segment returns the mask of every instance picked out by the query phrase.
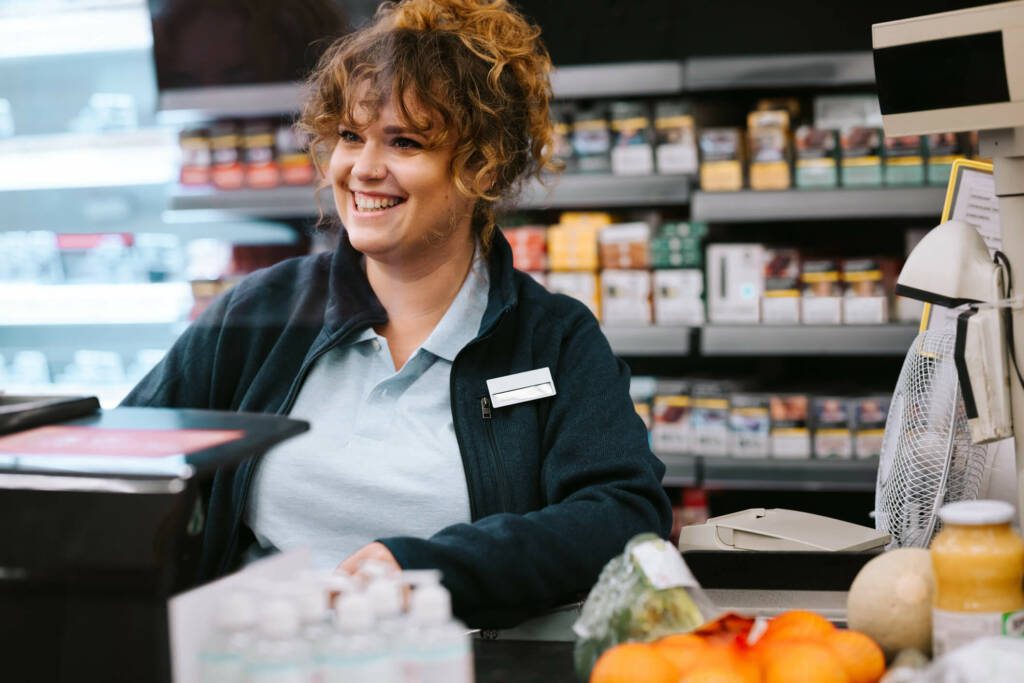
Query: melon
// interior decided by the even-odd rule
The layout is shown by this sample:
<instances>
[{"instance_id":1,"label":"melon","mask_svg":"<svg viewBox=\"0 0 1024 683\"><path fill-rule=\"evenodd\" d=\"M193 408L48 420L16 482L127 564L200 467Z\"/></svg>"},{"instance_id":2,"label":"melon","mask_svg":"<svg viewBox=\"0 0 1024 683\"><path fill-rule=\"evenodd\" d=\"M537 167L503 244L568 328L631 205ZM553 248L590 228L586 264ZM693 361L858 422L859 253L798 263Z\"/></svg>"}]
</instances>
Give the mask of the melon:
<instances>
[{"instance_id":1,"label":"melon","mask_svg":"<svg viewBox=\"0 0 1024 683\"><path fill-rule=\"evenodd\" d=\"M927 654L931 652L932 621L932 602L935 582L929 550L912 548L902 548L886 552L872 559L859 571L850 588L847 603L847 621L849 628L862 632L871 637L885 652L887 659L892 659L900 650L915 649Z\"/></svg>"}]
</instances>

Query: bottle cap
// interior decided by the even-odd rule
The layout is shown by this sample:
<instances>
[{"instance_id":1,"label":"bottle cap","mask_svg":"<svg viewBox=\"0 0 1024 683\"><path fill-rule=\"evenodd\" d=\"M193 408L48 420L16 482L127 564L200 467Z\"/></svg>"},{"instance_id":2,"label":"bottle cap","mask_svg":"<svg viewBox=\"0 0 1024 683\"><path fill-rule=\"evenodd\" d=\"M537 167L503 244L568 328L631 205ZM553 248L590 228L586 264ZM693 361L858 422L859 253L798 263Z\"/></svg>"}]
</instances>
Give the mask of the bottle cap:
<instances>
[{"instance_id":1,"label":"bottle cap","mask_svg":"<svg viewBox=\"0 0 1024 683\"><path fill-rule=\"evenodd\" d=\"M263 604L259 612L259 632L265 637L273 639L283 639L295 637L299 631L299 617L296 609L290 600L280 598L272 598Z\"/></svg>"},{"instance_id":2,"label":"bottle cap","mask_svg":"<svg viewBox=\"0 0 1024 683\"><path fill-rule=\"evenodd\" d=\"M378 617L387 618L400 616L404 608L403 591L401 583L395 578L378 578L371 582L366 591L366 595L373 606Z\"/></svg>"},{"instance_id":3,"label":"bottle cap","mask_svg":"<svg viewBox=\"0 0 1024 683\"><path fill-rule=\"evenodd\" d=\"M939 516L944 524L976 526L981 525L1004 524L1009 523L1013 520L1015 513L1014 507L1005 501L989 500L976 500L951 503L942 506L939 511Z\"/></svg>"},{"instance_id":4,"label":"bottle cap","mask_svg":"<svg viewBox=\"0 0 1024 683\"><path fill-rule=\"evenodd\" d=\"M375 623L374 607L370 598L363 594L354 593L344 595L338 600L335 606L336 616L336 625L339 631L346 633L369 633Z\"/></svg>"}]
</instances>

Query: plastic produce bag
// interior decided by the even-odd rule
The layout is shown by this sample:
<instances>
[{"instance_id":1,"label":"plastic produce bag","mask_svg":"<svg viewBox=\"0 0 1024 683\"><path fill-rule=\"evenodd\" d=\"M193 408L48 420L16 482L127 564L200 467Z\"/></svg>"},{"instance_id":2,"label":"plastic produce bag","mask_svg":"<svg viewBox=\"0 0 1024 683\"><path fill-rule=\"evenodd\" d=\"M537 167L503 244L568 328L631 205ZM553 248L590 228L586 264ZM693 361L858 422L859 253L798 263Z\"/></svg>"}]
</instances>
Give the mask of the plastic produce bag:
<instances>
[{"instance_id":1,"label":"plastic produce bag","mask_svg":"<svg viewBox=\"0 0 1024 683\"><path fill-rule=\"evenodd\" d=\"M1016 637L997 636L983 638L951 651L937 659L922 672L912 679L913 683L1019 683L1024 680L1024 638Z\"/></svg>"},{"instance_id":2,"label":"plastic produce bag","mask_svg":"<svg viewBox=\"0 0 1024 683\"><path fill-rule=\"evenodd\" d=\"M703 592L676 548L653 534L640 534L628 542L623 553L607 563L584 603L581 615L573 627L577 639L575 649L575 669L581 680L586 681L596 661L604 651L620 643L630 641L652 641L669 634L690 631L700 626L716 614L715 608Z\"/></svg>"}]
</instances>

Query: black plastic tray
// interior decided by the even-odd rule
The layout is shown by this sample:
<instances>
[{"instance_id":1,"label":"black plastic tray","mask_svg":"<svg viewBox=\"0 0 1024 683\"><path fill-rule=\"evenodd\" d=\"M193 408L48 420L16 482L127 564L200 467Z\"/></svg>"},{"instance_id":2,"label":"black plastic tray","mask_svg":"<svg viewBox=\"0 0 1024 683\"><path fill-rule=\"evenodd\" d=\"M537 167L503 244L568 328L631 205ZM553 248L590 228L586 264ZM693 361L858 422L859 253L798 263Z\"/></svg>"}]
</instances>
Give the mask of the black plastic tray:
<instances>
[{"instance_id":1,"label":"black plastic tray","mask_svg":"<svg viewBox=\"0 0 1024 683\"><path fill-rule=\"evenodd\" d=\"M97 412L100 408L99 400L92 396L37 396L9 395L0 393L0 434L6 434L34 427L90 415Z\"/></svg>"},{"instance_id":2,"label":"black plastic tray","mask_svg":"<svg viewBox=\"0 0 1024 683\"><path fill-rule=\"evenodd\" d=\"M812 590L847 591L860 569L882 551L843 552L808 551L804 552L731 551L696 550L683 552L683 557L702 587L711 589Z\"/></svg>"}]
</instances>

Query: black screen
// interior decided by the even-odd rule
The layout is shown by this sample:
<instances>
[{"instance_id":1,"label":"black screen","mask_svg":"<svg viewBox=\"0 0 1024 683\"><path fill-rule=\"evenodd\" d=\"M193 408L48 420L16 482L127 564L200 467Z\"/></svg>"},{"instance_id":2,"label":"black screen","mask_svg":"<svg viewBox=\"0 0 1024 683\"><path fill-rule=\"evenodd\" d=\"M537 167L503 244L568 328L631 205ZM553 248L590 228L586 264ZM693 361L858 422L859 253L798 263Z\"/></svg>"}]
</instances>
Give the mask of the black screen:
<instances>
[{"instance_id":1,"label":"black screen","mask_svg":"<svg viewBox=\"0 0 1024 683\"><path fill-rule=\"evenodd\" d=\"M168 90L215 86L289 82L304 79L333 40L368 21L381 0L149 0L153 31L153 45L159 90Z\"/></svg>"}]
</instances>

